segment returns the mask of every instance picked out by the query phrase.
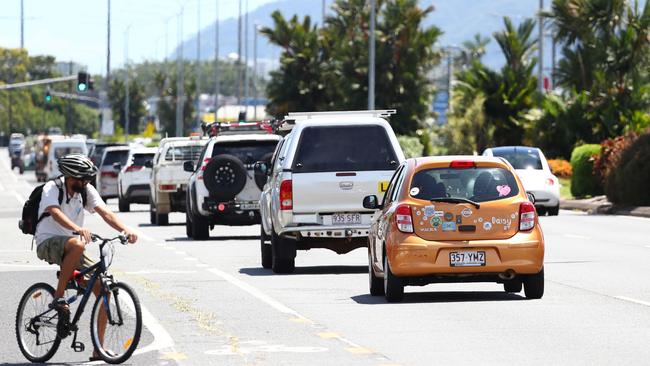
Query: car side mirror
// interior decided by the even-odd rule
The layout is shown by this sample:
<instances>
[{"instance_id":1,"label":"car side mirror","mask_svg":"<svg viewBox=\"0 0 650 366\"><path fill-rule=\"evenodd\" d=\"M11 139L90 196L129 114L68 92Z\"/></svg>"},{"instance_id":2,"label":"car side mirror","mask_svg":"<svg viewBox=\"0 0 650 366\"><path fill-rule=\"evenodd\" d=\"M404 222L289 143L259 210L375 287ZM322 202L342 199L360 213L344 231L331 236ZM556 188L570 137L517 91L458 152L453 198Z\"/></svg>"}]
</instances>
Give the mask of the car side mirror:
<instances>
[{"instance_id":1,"label":"car side mirror","mask_svg":"<svg viewBox=\"0 0 650 366\"><path fill-rule=\"evenodd\" d=\"M270 163L268 162L263 161L259 161L254 164L254 170L256 174L261 175L270 175Z\"/></svg>"},{"instance_id":2,"label":"car side mirror","mask_svg":"<svg viewBox=\"0 0 650 366\"><path fill-rule=\"evenodd\" d=\"M381 209L381 205L378 200L377 196L373 195L369 195L371 196L366 196L363 201L363 207L367 209L378 210L376 209Z\"/></svg>"},{"instance_id":3,"label":"car side mirror","mask_svg":"<svg viewBox=\"0 0 650 366\"><path fill-rule=\"evenodd\" d=\"M185 172L194 172L194 163L191 161L185 161L183 164L183 168Z\"/></svg>"},{"instance_id":4,"label":"car side mirror","mask_svg":"<svg viewBox=\"0 0 650 366\"><path fill-rule=\"evenodd\" d=\"M147 160L146 162L145 160L144 166L147 168L153 168L153 161L151 160Z\"/></svg>"},{"instance_id":5,"label":"car side mirror","mask_svg":"<svg viewBox=\"0 0 650 366\"><path fill-rule=\"evenodd\" d=\"M528 192L527 191L527 196L529 201L534 204L535 204L535 197L532 193Z\"/></svg>"},{"instance_id":6,"label":"car side mirror","mask_svg":"<svg viewBox=\"0 0 650 366\"><path fill-rule=\"evenodd\" d=\"M122 167L121 163L117 162L115 163L113 163L113 169L117 171L120 171Z\"/></svg>"}]
</instances>

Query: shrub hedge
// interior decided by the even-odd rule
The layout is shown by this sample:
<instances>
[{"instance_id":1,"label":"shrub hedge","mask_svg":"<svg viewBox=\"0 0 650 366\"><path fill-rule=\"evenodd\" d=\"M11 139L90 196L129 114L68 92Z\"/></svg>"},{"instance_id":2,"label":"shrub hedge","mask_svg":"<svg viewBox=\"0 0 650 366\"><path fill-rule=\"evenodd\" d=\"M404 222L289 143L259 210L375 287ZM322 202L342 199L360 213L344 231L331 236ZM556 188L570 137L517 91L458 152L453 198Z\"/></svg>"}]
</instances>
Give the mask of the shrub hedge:
<instances>
[{"instance_id":1,"label":"shrub hedge","mask_svg":"<svg viewBox=\"0 0 650 366\"><path fill-rule=\"evenodd\" d=\"M602 185L598 176L594 173L593 164L594 157L600 154L601 146L597 144L587 144L576 147L571 154L571 165L573 173L571 179L571 194L577 198L589 196L595 196L603 193Z\"/></svg>"},{"instance_id":2,"label":"shrub hedge","mask_svg":"<svg viewBox=\"0 0 650 366\"><path fill-rule=\"evenodd\" d=\"M555 175L559 178L570 178L572 175L572 169L571 164L567 161L563 159L550 159L548 161L549 167L554 175Z\"/></svg>"},{"instance_id":3,"label":"shrub hedge","mask_svg":"<svg viewBox=\"0 0 650 366\"><path fill-rule=\"evenodd\" d=\"M634 142L623 150L617 165L606 178L605 183L605 189L609 200L616 204L630 206L650 206L650 133L646 133L636 138Z\"/></svg>"}]
</instances>

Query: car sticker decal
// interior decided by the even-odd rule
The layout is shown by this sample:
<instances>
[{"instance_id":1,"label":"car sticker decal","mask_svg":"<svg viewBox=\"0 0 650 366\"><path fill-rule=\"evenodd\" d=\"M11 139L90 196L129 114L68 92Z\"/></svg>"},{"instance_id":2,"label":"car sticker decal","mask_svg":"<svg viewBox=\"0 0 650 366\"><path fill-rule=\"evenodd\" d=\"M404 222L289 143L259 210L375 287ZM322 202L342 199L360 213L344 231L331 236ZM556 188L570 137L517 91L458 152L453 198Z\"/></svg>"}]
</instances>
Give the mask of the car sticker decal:
<instances>
[{"instance_id":1,"label":"car sticker decal","mask_svg":"<svg viewBox=\"0 0 650 366\"><path fill-rule=\"evenodd\" d=\"M509 193L510 195L511 189L509 185L500 185L496 187L496 188L499 194L499 198L500 197L508 196Z\"/></svg>"},{"instance_id":2,"label":"car sticker decal","mask_svg":"<svg viewBox=\"0 0 650 366\"><path fill-rule=\"evenodd\" d=\"M445 222L443 223L442 224L442 230L443 232L456 231L456 223L454 222Z\"/></svg>"},{"instance_id":3,"label":"car sticker decal","mask_svg":"<svg viewBox=\"0 0 650 366\"><path fill-rule=\"evenodd\" d=\"M419 194L420 190L418 187L413 187L410 191L410 195L413 196L417 196Z\"/></svg>"},{"instance_id":4,"label":"car sticker decal","mask_svg":"<svg viewBox=\"0 0 650 366\"><path fill-rule=\"evenodd\" d=\"M457 224L461 224L462 222L462 216L460 215L456 215L456 222Z\"/></svg>"},{"instance_id":5,"label":"car sticker decal","mask_svg":"<svg viewBox=\"0 0 650 366\"><path fill-rule=\"evenodd\" d=\"M435 211L433 216L438 217L443 217L444 215L444 211Z\"/></svg>"},{"instance_id":6,"label":"car sticker decal","mask_svg":"<svg viewBox=\"0 0 650 366\"><path fill-rule=\"evenodd\" d=\"M473 213L473 212L470 208L466 208L461 211L462 216L466 218L470 217Z\"/></svg>"},{"instance_id":7,"label":"car sticker decal","mask_svg":"<svg viewBox=\"0 0 650 366\"><path fill-rule=\"evenodd\" d=\"M491 223L494 224L508 226L510 226L512 222L512 219L508 218L504 218L492 217L491 219Z\"/></svg>"},{"instance_id":8,"label":"car sticker decal","mask_svg":"<svg viewBox=\"0 0 650 366\"><path fill-rule=\"evenodd\" d=\"M433 205L429 205L424 207L424 214L429 217L434 216L435 208L435 206Z\"/></svg>"},{"instance_id":9,"label":"car sticker decal","mask_svg":"<svg viewBox=\"0 0 650 366\"><path fill-rule=\"evenodd\" d=\"M416 216L421 216L421 212L417 209L415 211Z\"/></svg>"},{"instance_id":10,"label":"car sticker decal","mask_svg":"<svg viewBox=\"0 0 650 366\"><path fill-rule=\"evenodd\" d=\"M454 217L452 213L450 212L446 212L444 215L445 222L446 221L452 221Z\"/></svg>"},{"instance_id":11,"label":"car sticker decal","mask_svg":"<svg viewBox=\"0 0 650 366\"><path fill-rule=\"evenodd\" d=\"M483 223L483 229L486 231L490 231L492 228L492 226L491 222L487 221Z\"/></svg>"},{"instance_id":12,"label":"car sticker decal","mask_svg":"<svg viewBox=\"0 0 650 366\"><path fill-rule=\"evenodd\" d=\"M479 223L481 223L485 220L481 217L479 217L478 220Z\"/></svg>"},{"instance_id":13,"label":"car sticker decal","mask_svg":"<svg viewBox=\"0 0 650 366\"><path fill-rule=\"evenodd\" d=\"M438 217L433 217L430 222L433 227L437 227L441 225L441 219Z\"/></svg>"}]
</instances>

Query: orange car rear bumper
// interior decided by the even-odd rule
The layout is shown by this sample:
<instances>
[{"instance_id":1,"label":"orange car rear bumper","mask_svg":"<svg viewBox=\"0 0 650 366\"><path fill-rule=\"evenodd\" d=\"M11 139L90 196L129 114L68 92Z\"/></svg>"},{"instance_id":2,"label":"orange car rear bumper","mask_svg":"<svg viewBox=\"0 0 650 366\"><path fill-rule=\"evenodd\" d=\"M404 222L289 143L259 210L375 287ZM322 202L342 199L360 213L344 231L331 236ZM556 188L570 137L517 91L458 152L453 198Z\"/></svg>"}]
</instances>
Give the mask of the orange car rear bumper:
<instances>
[{"instance_id":1,"label":"orange car rear bumper","mask_svg":"<svg viewBox=\"0 0 650 366\"><path fill-rule=\"evenodd\" d=\"M398 244L388 245L387 249L388 259L393 273L397 276L409 277L442 274L478 274L501 273L511 270L518 274L532 274L537 273L542 269L544 258L544 240L540 229L537 227L530 232L520 232L507 240L484 240L440 242L425 240L414 234L400 234L394 236L392 242ZM485 251L485 266L453 267L450 264L450 253L461 251Z\"/></svg>"}]
</instances>

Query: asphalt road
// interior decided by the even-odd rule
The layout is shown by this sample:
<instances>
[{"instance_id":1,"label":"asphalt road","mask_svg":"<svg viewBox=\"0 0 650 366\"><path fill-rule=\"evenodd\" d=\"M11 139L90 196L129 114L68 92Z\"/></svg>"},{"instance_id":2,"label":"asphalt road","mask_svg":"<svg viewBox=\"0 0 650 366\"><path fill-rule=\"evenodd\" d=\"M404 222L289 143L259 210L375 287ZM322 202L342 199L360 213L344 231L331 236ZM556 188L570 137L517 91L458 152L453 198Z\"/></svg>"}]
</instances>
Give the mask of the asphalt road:
<instances>
[{"instance_id":1,"label":"asphalt road","mask_svg":"<svg viewBox=\"0 0 650 366\"><path fill-rule=\"evenodd\" d=\"M362 249L340 256L322 249L298 253L296 274L275 275L259 266L259 227L216 227L208 241L192 241L185 238L184 214L170 215L171 226L157 227L148 224L148 205L133 205L133 212L118 214L142 235L137 245L119 247L111 270L118 279L134 286L145 310L145 327L139 349L128 363L136 365L353 365L510 364L631 365L648 364L650 353L650 219L611 216L591 216L562 210L559 216L540 219L546 238L546 292L542 300L526 300L523 296L504 293L500 284L436 284L423 287L407 287L404 303L390 304L368 295L366 254ZM0 150L0 231L6 238L0 246L0 319L0 364L20 364L26 361L18 349L14 332L15 311L21 294L34 282L45 281L55 285L54 267L38 260L30 249L31 237L21 234L16 225L22 205L35 183L33 172L10 173L6 150ZM77 364L87 361L91 350L88 313L81 323L80 340L86 344L87 352L74 353L67 338L51 362ZM89 216L86 225L101 235L113 233L97 216ZM110 207L117 211L116 200L109 201Z\"/></svg>"}]
</instances>

